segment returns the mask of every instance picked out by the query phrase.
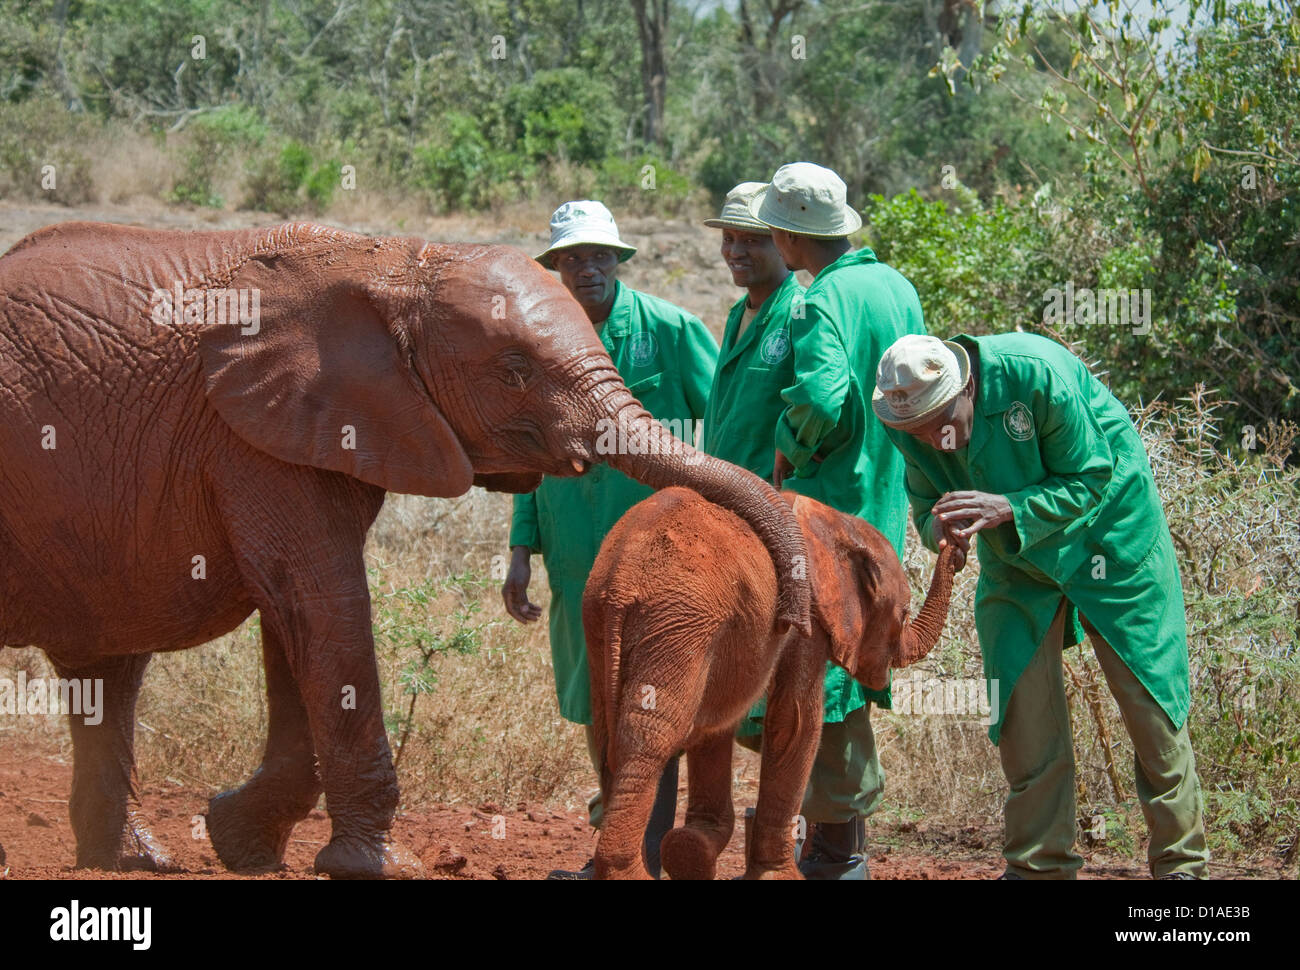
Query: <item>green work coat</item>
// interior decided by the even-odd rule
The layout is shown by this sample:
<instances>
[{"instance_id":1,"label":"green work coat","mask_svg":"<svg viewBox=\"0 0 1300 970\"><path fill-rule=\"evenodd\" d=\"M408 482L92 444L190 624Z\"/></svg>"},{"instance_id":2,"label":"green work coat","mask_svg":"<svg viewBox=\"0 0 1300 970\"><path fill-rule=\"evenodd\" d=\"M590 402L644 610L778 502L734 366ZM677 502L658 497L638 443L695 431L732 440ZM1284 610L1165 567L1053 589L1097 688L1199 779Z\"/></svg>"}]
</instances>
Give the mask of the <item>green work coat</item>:
<instances>
[{"instance_id":1,"label":"green work coat","mask_svg":"<svg viewBox=\"0 0 1300 970\"><path fill-rule=\"evenodd\" d=\"M509 542L512 547L522 545L543 556L552 595L549 610L550 641L560 712L567 720L588 725L591 721L589 678L582 618L582 593L603 539L620 517L633 505L650 495L653 490L602 464L596 464L584 476L569 478L546 476L534 493L515 496ZM717 343L700 320L667 301L635 291L618 281L613 307L601 331L601 340L632 394L658 419L697 422L703 417L717 355Z\"/></svg>"},{"instance_id":2,"label":"green work coat","mask_svg":"<svg viewBox=\"0 0 1300 970\"><path fill-rule=\"evenodd\" d=\"M774 470L775 434L778 421L785 407L780 392L794 382L794 363L790 333L791 301L804 299L804 290L792 272L763 303L738 341L736 336L746 306L747 296L733 305L729 314L703 424L702 448L706 452L744 468L770 481ZM825 685L823 722L837 723L866 703L866 691L841 668L828 663ZM741 725L740 734L759 734L766 702L760 702Z\"/></svg>"},{"instance_id":3,"label":"green work coat","mask_svg":"<svg viewBox=\"0 0 1300 970\"><path fill-rule=\"evenodd\" d=\"M966 448L944 453L904 432L888 429L889 436L907 461L906 486L916 526L925 544L934 551L931 508L948 491L975 490L1006 496L1014 521L977 533L977 552L981 570L976 592L976 622L986 677L997 685L996 716L988 734L996 745L1014 685L1045 637L1063 596L1069 603L1065 644L1081 642L1080 614L1093 624L1179 729L1190 706L1184 604L1175 554L1145 450L1125 407L1065 347L1038 335L1010 333L983 337L957 336L979 365L979 381L972 434Z\"/></svg>"},{"instance_id":4,"label":"green work coat","mask_svg":"<svg viewBox=\"0 0 1300 970\"><path fill-rule=\"evenodd\" d=\"M881 531L901 557L906 533L907 500L903 488L904 464L870 410L877 366L885 350L903 334L925 334L922 310L914 287L897 271L880 262L868 247L847 253L818 273L801 302L792 300L791 321L793 372L790 384L780 392L785 406L777 420L775 445L792 462L796 473L782 487L808 496L842 512L859 516ZM889 690L864 692L866 697L884 707L890 707Z\"/></svg>"}]
</instances>

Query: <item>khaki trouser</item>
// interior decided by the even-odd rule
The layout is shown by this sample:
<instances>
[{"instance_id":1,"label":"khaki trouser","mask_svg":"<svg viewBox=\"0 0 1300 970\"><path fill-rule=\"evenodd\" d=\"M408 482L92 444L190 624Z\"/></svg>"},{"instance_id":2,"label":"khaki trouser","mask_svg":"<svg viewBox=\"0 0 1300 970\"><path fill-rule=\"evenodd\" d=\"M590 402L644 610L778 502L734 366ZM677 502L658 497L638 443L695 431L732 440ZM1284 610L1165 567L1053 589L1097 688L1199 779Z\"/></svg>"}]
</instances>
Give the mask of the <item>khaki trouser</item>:
<instances>
[{"instance_id":1,"label":"khaki trouser","mask_svg":"<svg viewBox=\"0 0 1300 970\"><path fill-rule=\"evenodd\" d=\"M1070 720L1063 677L1062 648L1065 608L1064 600L1042 645L1014 686L1001 731L999 754L1010 789L1005 808L1005 855L1008 871L1025 878L1073 879L1084 860L1073 851L1076 829L1075 771ZM1186 724L1175 732L1170 719L1105 640L1092 629L1088 629L1095 653L1133 744L1136 788L1149 832L1148 863L1153 877L1180 871L1204 879L1208 857L1202 819L1201 795Z\"/></svg>"},{"instance_id":2,"label":"khaki trouser","mask_svg":"<svg viewBox=\"0 0 1300 970\"><path fill-rule=\"evenodd\" d=\"M865 817L876 811L883 799L884 773L879 761L870 720L871 702L849 713L843 722L823 723L821 739L804 797L801 812L807 822L837 823L851 821L859 816ZM760 750L761 735L737 737L738 743L751 750Z\"/></svg>"}]
</instances>

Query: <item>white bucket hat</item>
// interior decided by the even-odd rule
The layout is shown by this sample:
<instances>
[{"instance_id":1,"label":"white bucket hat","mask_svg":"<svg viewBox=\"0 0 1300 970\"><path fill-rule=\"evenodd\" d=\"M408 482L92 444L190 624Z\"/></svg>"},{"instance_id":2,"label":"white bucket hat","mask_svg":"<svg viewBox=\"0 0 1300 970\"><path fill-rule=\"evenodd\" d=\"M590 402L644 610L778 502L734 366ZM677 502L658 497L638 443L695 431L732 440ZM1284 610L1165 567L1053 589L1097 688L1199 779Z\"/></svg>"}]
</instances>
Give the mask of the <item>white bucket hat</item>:
<instances>
[{"instance_id":1,"label":"white bucket hat","mask_svg":"<svg viewBox=\"0 0 1300 970\"><path fill-rule=\"evenodd\" d=\"M769 186L750 202L750 214L766 225L798 234L822 238L845 237L861 228L862 220L859 214L846 203L846 184L831 170L808 162L797 162L781 166L774 175Z\"/></svg>"},{"instance_id":2,"label":"white bucket hat","mask_svg":"<svg viewBox=\"0 0 1300 970\"><path fill-rule=\"evenodd\" d=\"M905 431L920 427L931 420L962 392L970 377L970 362L966 350L959 344L932 336L912 334L901 337L886 350L878 366L872 404L877 417L886 425Z\"/></svg>"},{"instance_id":3,"label":"white bucket hat","mask_svg":"<svg viewBox=\"0 0 1300 970\"><path fill-rule=\"evenodd\" d=\"M553 269L552 256L556 251L580 245L606 246L616 251L619 262L624 262L636 253L636 249L624 243L621 239L613 216L602 202L591 200L568 201L556 209L550 220L551 241L548 249L534 258L548 269Z\"/></svg>"},{"instance_id":4,"label":"white bucket hat","mask_svg":"<svg viewBox=\"0 0 1300 970\"><path fill-rule=\"evenodd\" d=\"M727 195L719 218L705 219L703 225L713 228L732 228L755 233L770 234L770 227L757 219L750 212L750 202L767 187L767 183L757 182L742 182L734 187Z\"/></svg>"}]
</instances>

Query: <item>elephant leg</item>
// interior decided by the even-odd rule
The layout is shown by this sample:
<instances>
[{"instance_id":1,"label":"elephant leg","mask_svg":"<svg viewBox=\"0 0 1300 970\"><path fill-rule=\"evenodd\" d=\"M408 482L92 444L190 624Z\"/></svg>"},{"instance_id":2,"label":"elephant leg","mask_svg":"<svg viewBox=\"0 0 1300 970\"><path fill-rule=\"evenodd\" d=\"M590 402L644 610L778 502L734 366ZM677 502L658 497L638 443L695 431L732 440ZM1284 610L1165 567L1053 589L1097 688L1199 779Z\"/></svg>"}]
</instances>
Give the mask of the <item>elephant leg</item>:
<instances>
[{"instance_id":1,"label":"elephant leg","mask_svg":"<svg viewBox=\"0 0 1300 970\"><path fill-rule=\"evenodd\" d=\"M87 724L87 714L69 714L69 725L73 743L74 765L69 814L77 843L77 867L116 870L172 871L175 867L171 859L152 834L141 812L133 750L136 700L151 653L108 658L88 666L71 668L55 663L59 677L69 680L78 679L102 684L102 699L96 725Z\"/></svg>"},{"instance_id":2,"label":"elephant leg","mask_svg":"<svg viewBox=\"0 0 1300 970\"><path fill-rule=\"evenodd\" d=\"M804 644L796 643L794 649L787 650L773 675L764 721L758 801L754 819L752 844L747 844L746 879L802 879L794 861L792 828L795 824L820 738L823 704L824 651L796 649Z\"/></svg>"},{"instance_id":3,"label":"elephant leg","mask_svg":"<svg viewBox=\"0 0 1300 970\"><path fill-rule=\"evenodd\" d=\"M307 771L307 740L301 736L301 716L305 715L332 826L331 842L316 855L315 871L337 878L411 878L422 872L418 858L390 838L399 792L385 728L371 622L371 611L362 552L365 534L383 499L381 490L335 475L306 470L252 496L234 486L220 494L223 515L243 580L260 615L267 651L278 647L288 671L277 670L278 658L268 660L268 685L279 720L273 727L267 757L278 765L265 785L253 778L247 794L236 796L235 809L247 808L245 832L257 830L252 849L264 858L279 847L280 831L311 804L317 784ZM298 704L293 703L285 687L288 678L297 686ZM286 791L275 798L270 780L286 782ZM268 815L254 820L253 811L274 804Z\"/></svg>"},{"instance_id":4,"label":"elephant leg","mask_svg":"<svg viewBox=\"0 0 1300 970\"><path fill-rule=\"evenodd\" d=\"M263 871L281 866L293 826L310 814L323 789L318 775L308 717L282 645L270 626L263 624L262 637L269 716L268 739L261 764L251 779L238 788L224 792L209 800L207 829L214 848L225 867L237 871Z\"/></svg>"},{"instance_id":5,"label":"elephant leg","mask_svg":"<svg viewBox=\"0 0 1300 970\"><path fill-rule=\"evenodd\" d=\"M594 856L594 878L599 879L651 879L644 860L643 850L645 833L652 811L657 789L657 783L674 751L655 746L638 750L622 758L612 778L611 789L606 801L602 824Z\"/></svg>"},{"instance_id":6,"label":"elephant leg","mask_svg":"<svg viewBox=\"0 0 1300 970\"><path fill-rule=\"evenodd\" d=\"M628 669L623 676L623 697L613 724L612 752L613 764L594 861L596 879L651 879L644 863L643 845L659 782L668 760L683 749L705 681L699 668L699 650L695 651L697 663L681 662L666 676L651 676ZM655 644L663 657L687 658L691 651L677 648L667 640L656 640L654 629L638 633L634 628L626 634L624 643ZM656 704L643 708L641 686L649 683L658 687Z\"/></svg>"},{"instance_id":7,"label":"elephant leg","mask_svg":"<svg viewBox=\"0 0 1300 970\"><path fill-rule=\"evenodd\" d=\"M734 830L734 813L731 792L732 735L729 731L706 739L688 750L688 804L684 827L675 829L664 837L661 850L664 868L672 880L711 880L715 878L717 859L728 843Z\"/></svg>"},{"instance_id":8,"label":"elephant leg","mask_svg":"<svg viewBox=\"0 0 1300 970\"><path fill-rule=\"evenodd\" d=\"M350 593L338 593L326 609L307 611L293 609L282 620L262 608L263 625L270 625L275 637L286 644L286 653L306 713L332 827L331 842L316 855L315 870L335 878L413 878L422 872L418 858L391 839L390 831L399 796L397 781L382 717L382 704L370 624L368 595L363 586ZM305 804L308 792L300 787L298 804L282 803L277 813L281 823Z\"/></svg>"}]
</instances>

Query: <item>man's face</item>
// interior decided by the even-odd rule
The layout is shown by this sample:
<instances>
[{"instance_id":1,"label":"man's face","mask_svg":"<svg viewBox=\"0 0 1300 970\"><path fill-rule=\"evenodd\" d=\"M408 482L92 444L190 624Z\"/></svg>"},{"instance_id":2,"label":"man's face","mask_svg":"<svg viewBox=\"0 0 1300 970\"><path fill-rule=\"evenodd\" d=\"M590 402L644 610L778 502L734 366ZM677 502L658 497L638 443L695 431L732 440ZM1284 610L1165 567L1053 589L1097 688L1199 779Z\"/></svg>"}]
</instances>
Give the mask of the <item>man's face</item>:
<instances>
[{"instance_id":1,"label":"man's face","mask_svg":"<svg viewBox=\"0 0 1300 970\"><path fill-rule=\"evenodd\" d=\"M616 252L610 247L584 244L563 249L553 254L552 262L563 284L584 308L589 310L604 307L613 297L619 264Z\"/></svg>"},{"instance_id":2,"label":"man's face","mask_svg":"<svg viewBox=\"0 0 1300 970\"><path fill-rule=\"evenodd\" d=\"M972 379L966 387L941 413L921 427L909 430L909 434L938 450L950 452L966 447L970 440L973 423L974 405L974 387Z\"/></svg>"},{"instance_id":3,"label":"man's face","mask_svg":"<svg viewBox=\"0 0 1300 970\"><path fill-rule=\"evenodd\" d=\"M787 268L793 271L804 269L803 259L798 246L798 237L794 234L774 227L772 231L772 241Z\"/></svg>"},{"instance_id":4,"label":"man's face","mask_svg":"<svg viewBox=\"0 0 1300 970\"><path fill-rule=\"evenodd\" d=\"M735 285L739 287L764 286L776 281L785 265L769 234L724 227L722 231L721 254L730 271Z\"/></svg>"}]
</instances>

